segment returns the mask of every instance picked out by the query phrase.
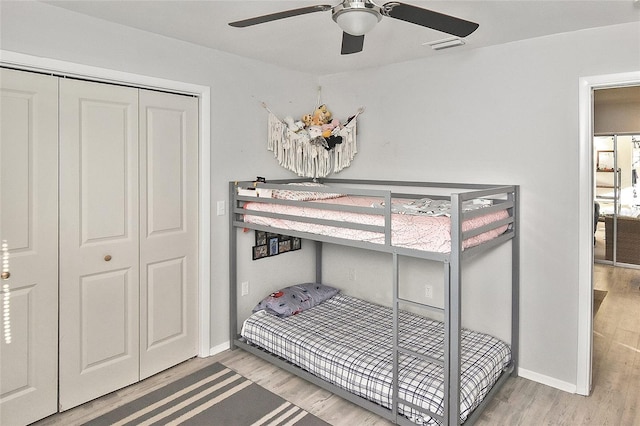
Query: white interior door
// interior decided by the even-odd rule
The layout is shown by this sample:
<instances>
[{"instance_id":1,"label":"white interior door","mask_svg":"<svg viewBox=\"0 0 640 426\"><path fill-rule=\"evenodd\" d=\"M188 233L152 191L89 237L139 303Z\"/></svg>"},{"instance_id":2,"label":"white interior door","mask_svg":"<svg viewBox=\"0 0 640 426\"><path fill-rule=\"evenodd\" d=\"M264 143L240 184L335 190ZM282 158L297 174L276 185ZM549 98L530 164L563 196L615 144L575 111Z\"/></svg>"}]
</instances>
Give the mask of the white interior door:
<instances>
[{"instance_id":1,"label":"white interior door","mask_svg":"<svg viewBox=\"0 0 640 426\"><path fill-rule=\"evenodd\" d=\"M60 409L65 410L135 382L139 379L139 302L138 153L138 89L61 78L60 83L60 363Z\"/></svg>"},{"instance_id":2,"label":"white interior door","mask_svg":"<svg viewBox=\"0 0 640 426\"><path fill-rule=\"evenodd\" d=\"M3 317L0 350L0 424L13 425L30 423L57 411L58 335L58 201L57 197L58 177L58 79L48 76L2 69L0 73L0 239L5 246L0 252L5 280L0 278Z\"/></svg>"},{"instance_id":3,"label":"white interior door","mask_svg":"<svg viewBox=\"0 0 640 426\"><path fill-rule=\"evenodd\" d=\"M140 90L139 100L140 116L140 279L140 330L141 334L140 379L143 379L192 357L197 353L197 327L198 232L198 98L144 90Z\"/></svg>"}]
</instances>

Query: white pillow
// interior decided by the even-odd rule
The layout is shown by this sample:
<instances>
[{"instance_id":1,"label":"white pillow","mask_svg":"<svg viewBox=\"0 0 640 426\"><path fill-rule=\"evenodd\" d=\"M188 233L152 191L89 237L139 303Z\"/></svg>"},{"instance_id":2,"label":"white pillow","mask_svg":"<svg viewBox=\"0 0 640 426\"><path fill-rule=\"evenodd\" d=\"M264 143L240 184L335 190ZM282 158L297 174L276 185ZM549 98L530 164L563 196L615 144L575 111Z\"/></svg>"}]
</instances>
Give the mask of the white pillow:
<instances>
[{"instance_id":1,"label":"white pillow","mask_svg":"<svg viewBox=\"0 0 640 426\"><path fill-rule=\"evenodd\" d=\"M303 191L293 190L272 190L272 198L289 200L300 201L309 201L336 198L344 196L343 194L330 193L324 192ZM291 183L287 185L320 187L326 188L329 186L314 182L301 182L299 183Z\"/></svg>"}]
</instances>

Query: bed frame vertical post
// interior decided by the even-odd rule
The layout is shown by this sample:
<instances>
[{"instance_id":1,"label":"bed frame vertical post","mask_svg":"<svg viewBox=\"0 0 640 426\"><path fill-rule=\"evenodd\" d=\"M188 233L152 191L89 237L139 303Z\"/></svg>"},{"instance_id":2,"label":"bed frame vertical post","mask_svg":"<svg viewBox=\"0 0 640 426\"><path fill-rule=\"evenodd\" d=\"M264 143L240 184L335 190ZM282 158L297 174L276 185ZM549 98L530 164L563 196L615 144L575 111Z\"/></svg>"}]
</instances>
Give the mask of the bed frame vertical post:
<instances>
[{"instance_id":1,"label":"bed frame vertical post","mask_svg":"<svg viewBox=\"0 0 640 426\"><path fill-rule=\"evenodd\" d=\"M236 192L235 183L230 181L229 186L229 326L230 350L237 349L234 343L237 336L237 231L234 226L235 210L237 201L235 196Z\"/></svg>"},{"instance_id":2,"label":"bed frame vertical post","mask_svg":"<svg viewBox=\"0 0 640 426\"><path fill-rule=\"evenodd\" d=\"M514 205L512 214L514 219L513 230L514 228L514 236L512 240L512 296L511 345L513 369L512 376L518 377L519 353L519 310L520 288L520 240L519 236L520 232L519 186L515 185L513 193L509 194L509 198L513 201Z\"/></svg>"},{"instance_id":3,"label":"bed frame vertical post","mask_svg":"<svg viewBox=\"0 0 640 426\"><path fill-rule=\"evenodd\" d=\"M385 232L384 230L385 236L385 244L388 246L392 246L392 225L391 204L392 206L391 199L391 192L389 191L384 195L385 203L385 212L384 216Z\"/></svg>"},{"instance_id":4,"label":"bed frame vertical post","mask_svg":"<svg viewBox=\"0 0 640 426\"><path fill-rule=\"evenodd\" d=\"M450 263L449 265L451 274L450 278L449 323L450 340L449 355L450 362L449 367L450 372L449 377L450 384L448 402L449 420L449 424L460 425L460 396L461 352L461 267L462 241L462 200L459 194L451 194L451 242Z\"/></svg>"},{"instance_id":5,"label":"bed frame vertical post","mask_svg":"<svg viewBox=\"0 0 640 426\"><path fill-rule=\"evenodd\" d=\"M399 261L398 254L395 252L392 254L393 258L393 324L393 328L392 379L392 409L391 413L394 423L398 423L399 381L399 343L400 341L399 330Z\"/></svg>"},{"instance_id":6,"label":"bed frame vertical post","mask_svg":"<svg viewBox=\"0 0 640 426\"><path fill-rule=\"evenodd\" d=\"M447 260L443 262L444 272L444 342L444 367L443 372L444 392L443 399L444 403L443 412L443 425L449 425L449 406L450 402L449 397L451 390L451 383L450 379L451 375L451 359L450 355L451 339L452 334L450 329L451 327L451 321L449 320L451 303L451 273L450 262Z\"/></svg>"},{"instance_id":7,"label":"bed frame vertical post","mask_svg":"<svg viewBox=\"0 0 640 426\"><path fill-rule=\"evenodd\" d=\"M315 257L316 255L315 262L316 271L315 274L315 282L318 283L322 283L322 255L323 243L320 241L315 241L315 250L316 248Z\"/></svg>"}]
</instances>

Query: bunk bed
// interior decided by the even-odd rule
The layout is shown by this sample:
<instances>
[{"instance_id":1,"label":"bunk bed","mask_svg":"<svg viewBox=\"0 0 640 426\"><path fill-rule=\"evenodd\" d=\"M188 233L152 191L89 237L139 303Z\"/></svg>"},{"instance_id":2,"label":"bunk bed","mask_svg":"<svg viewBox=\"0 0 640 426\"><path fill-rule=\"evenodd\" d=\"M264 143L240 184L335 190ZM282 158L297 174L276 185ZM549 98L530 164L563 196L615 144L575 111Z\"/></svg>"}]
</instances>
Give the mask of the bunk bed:
<instances>
[{"instance_id":1,"label":"bunk bed","mask_svg":"<svg viewBox=\"0 0 640 426\"><path fill-rule=\"evenodd\" d=\"M398 424L473 424L490 399L509 376L517 374L519 297L518 186L331 179L311 182L295 179L266 182L229 182L230 212L229 262L230 332L232 349L239 347ZM316 241L315 282L322 287L322 243L331 243L387 253L392 256L393 299L391 308L379 305L335 291L298 315L284 316L260 308L243 322L239 334L237 264L238 229L271 232ZM464 260L511 241L511 337L509 345L492 336L461 328L461 277ZM400 297L399 259L404 256L443 263L444 288L443 307ZM439 313L444 321L436 321L414 313L416 309ZM356 332L363 329L376 330L369 333Z\"/></svg>"}]
</instances>

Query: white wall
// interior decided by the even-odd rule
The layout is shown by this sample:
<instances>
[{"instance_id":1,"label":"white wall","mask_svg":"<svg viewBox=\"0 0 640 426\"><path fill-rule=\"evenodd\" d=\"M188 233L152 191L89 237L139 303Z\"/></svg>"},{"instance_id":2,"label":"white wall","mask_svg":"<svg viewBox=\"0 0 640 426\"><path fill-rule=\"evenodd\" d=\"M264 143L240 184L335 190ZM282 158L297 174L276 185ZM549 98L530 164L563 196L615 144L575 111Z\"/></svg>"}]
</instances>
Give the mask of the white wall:
<instances>
[{"instance_id":1,"label":"white wall","mask_svg":"<svg viewBox=\"0 0 640 426\"><path fill-rule=\"evenodd\" d=\"M38 2L2 2L0 4L0 49L49 58L211 87L211 198L213 205L211 231L211 345L214 347L228 341L228 216L215 216L215 202L228 199L227 181L241 179L253 179L257 175L273 178L293 177L278 166L272 154L266 150L267 113L259 103L264 100L274 112L305 111L316 103L317 77L287 70L255 61L103 21ZM298 251L293 256L302 255Z\"/></svg>"},{"instance_id":2,"label":"white wall","mask_svg":"<svg viewBox=\"0 0 640 426\"><path fill-rule=\"evenodd\" d=\"M528 40L460 53L450 50L434 58L404 63L356 73L321 77L325 101L334 109L353 109L362 104L367 107L359 122L359 152L351 168L341 172L341 177L385 178L431 181L452 181L521 184L521 367L556 382L569 389L576 384L578 295L578 209L579 134L578 109L579 77L632 71L640 68L640 24L634 23ZM474 306L484 303L494 306L488 295L500 291L489 282L486 292L474 288Z\"/></svg>"},{"instance_id":3,"label":"white wall","mask_svg":"<svg viewBox=\"0 0 640 426\"><path fill-rule=\"evenodd\" d=\"M521 366L530 372L570 385L576 383L578 271L578 77L638 70L640 62L640 24L628 24L529 40L459 53L444 50L438 57L354 73L321 77L323 99L339 118L346 117L362 105L367 107L359 122L359 152L352 166L338 176L349 177L520 184L522 188L522 277ZM33 2L1 3L0 49L186 82L212 87L212 202L226 199L227 180L263 175L272 178L292 176L278 167L265 147L266 115L258 103L265 100L274 111L283 115L307 110L315 101L318 78L79 15L45 4ZM227 340L227 217L212 217L212 347ZM499 256L491 257L470 267L483 275L467 280L478 286L466 291L475 299L464 307L473 311L466 321L505 333L493 318L483 317L478 310L483 302L492 305L506 279L502 271L494 277L489 267L500 264ZM337 260L333 279L343 281L346 262ZM358 275L355 291L366 292L367 272ZM296 256L310 257L308 250L280 257L279 263ZM253 270L241 279L260 279ZM355 263L363 256L355 253Z\"/></svg>"}]
</instances>

